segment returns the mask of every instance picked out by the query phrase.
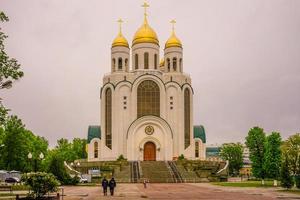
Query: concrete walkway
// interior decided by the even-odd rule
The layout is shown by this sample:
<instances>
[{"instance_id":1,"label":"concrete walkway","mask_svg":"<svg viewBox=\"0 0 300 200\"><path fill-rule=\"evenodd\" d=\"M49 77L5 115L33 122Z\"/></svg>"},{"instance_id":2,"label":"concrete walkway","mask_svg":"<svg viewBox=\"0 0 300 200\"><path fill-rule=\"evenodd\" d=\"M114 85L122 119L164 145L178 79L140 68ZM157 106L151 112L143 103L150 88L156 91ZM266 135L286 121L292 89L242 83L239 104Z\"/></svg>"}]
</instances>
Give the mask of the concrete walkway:
<instances>
[{"instance_id":1,"label":"concrete walkway","mask_svg":"<svg viewBox=\"0 0 300 200\"><path fill-rule=\"evenodd\" d=\"M118 184L116 189L115 196L103 196L101 186L95 187L87 187L83 186L65 187L64 190L66 196L62 199L67 200L86 200L109 199L124 199L128 200L139 199L165 199L172 200L181 199L222 200L262 200L285 199L300 199L300 195L279 192L272 188L239 188L216 186L212 185L208 183L186 184L153 184L155 183L147 185L149 186L145 190L142 184Z\"/></svg>"}]
</instances>

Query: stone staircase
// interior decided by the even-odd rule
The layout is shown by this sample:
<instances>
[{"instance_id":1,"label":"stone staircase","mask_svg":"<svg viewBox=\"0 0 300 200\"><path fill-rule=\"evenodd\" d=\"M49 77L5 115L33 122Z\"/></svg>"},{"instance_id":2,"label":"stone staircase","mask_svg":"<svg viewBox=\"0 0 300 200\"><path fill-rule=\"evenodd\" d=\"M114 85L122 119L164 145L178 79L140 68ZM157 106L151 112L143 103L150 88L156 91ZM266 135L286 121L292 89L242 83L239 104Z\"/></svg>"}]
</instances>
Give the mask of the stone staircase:
<instances>
[{"instance_id":1,"label":"stone staircase","mask_svg":"<svg viewBox=\"0 0 300 200\"><path fill-rule=\"evenodd\" d=\"M141 180L146 179L150 181L150 183L165 183L174 182L174 179L171 173L170 174L170 169L168 169L168 164L164 161L143 161L139 163L142 170L141 179Z\"/></svg>"}]
</instances>

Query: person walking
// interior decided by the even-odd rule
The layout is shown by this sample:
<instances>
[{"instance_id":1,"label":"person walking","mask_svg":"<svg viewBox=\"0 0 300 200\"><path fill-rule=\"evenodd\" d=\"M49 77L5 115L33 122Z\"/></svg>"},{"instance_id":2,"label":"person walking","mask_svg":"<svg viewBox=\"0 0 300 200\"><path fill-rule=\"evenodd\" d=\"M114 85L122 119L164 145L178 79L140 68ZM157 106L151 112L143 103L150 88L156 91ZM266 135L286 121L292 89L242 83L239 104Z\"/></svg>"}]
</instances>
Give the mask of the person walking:
<instances>
[{"instance_id":1,"label":"person walking","mask_svg":"<svg viewBox=\"0 0 300 200\"><path fill-rule=\"evenodd\" d=\"M145 178L143 181L144 188L147 188L147 180Z\"/></svg>"},{"instance_id":2,"label":"person walking","mask_svg":"<svg viewBox=\"0 0 300 200\"><path fill-rule=\"evenodd\" d=\"M114 189L116 186L116 182L113 177L112 179L111 177L111 180L109 182L110 193L112 197L114 194Z\"/></svg>"},{"instance_id":3,"label":"person walking","mask_svg":"<svg viewBox=\"0 0 300 200\"><path fill-rule=\"evenodd\" d=\"M102 181L102 185L104 196L107 196L107 188L109 184L108 180L104 177Z\"/></svg>"}]
</instances>

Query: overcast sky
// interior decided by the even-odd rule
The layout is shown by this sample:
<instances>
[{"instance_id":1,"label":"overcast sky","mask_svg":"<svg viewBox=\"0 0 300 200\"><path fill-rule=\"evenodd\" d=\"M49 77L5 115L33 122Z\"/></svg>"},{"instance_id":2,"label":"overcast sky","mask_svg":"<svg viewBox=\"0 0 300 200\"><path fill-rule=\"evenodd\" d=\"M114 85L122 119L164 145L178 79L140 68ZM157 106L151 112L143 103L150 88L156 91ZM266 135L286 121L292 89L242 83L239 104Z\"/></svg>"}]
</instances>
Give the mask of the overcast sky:
<instances>
[{"instance_id":1,"label":"overcast sky","mask_svg":"<svg viewBox=\"0 0 300 200\"><path fill-rule=\"evenodd\" d=\"M162 48L169 35L171 27L169 21L174 18L177 20L176 31L183 44L184 54L183 70L191 75L194 92L194 124L201 124L205 126L207 135L207 144L234 141L243 141L249 129L257 125L263 127L266 132L279 131L285 138L300 131L300 1L296 0L205 0L176 1L172 0L149 0L149 22L156 32ZM117 20L120 16L124 19L123 33L130 43L135 32L143 20L142 0L91 0L87 1L81 0L0 0L1 9L9 16L10 21L0 26L9 37L5 44L9 56L17 58L26 75L9 90L1 90L1 96L4 100L4 105L11 109L11 113L19 116L30 130L39 135L47 137L52 147L58 138L86 137L89 124L100 124L100 105L99 92L104 74L110 72L110 51L111 43L118 31Z\"/></svg>"}]
</instances>

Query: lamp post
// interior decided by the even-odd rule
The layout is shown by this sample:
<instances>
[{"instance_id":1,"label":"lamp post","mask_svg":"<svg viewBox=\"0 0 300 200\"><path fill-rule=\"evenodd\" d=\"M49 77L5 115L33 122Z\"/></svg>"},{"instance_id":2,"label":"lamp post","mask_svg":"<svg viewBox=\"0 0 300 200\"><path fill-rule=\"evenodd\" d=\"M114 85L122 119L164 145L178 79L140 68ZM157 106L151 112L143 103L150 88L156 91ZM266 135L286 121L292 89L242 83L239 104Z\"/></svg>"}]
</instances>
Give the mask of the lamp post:
<instances>
[{"instance_id":1,"label":"lamp post","mask_svg":"<svg viewBox=\"0 0 300 200\"><path fill-rule=\"evenodd\" d=\"M33 157L31 152L29 152L27 157L28 157L30 164L30 168L32 168L32 157Z\"/></svg>"},{"instance_id":2,"label":"lamp post","mask_svg":"<svg viewBox=\"0 0 300 200\"><path fill-rule=\"evenodd\" d=\"M39 157L34 159L34 163L35 161L34 166L34 172L36 172L38 168L38 159L43 160L44 158L44 154L41 152L39 155ZM32 167L32 164L33 156L31 152L29 152L28 154L28 158L30 161Z\"/></svg>"}]
</instances>

